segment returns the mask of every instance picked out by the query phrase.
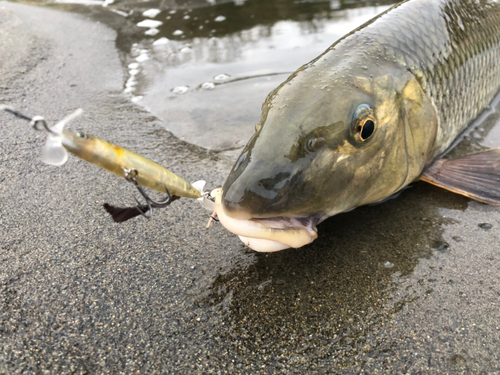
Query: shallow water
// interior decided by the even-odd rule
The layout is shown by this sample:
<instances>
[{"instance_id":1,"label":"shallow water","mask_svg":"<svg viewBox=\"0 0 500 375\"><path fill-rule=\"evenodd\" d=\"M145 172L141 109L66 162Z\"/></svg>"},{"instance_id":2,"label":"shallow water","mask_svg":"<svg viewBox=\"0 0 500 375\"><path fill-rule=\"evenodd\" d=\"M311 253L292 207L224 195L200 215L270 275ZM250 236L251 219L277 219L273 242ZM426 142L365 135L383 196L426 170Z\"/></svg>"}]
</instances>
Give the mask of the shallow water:
<instances>
[{"instance_id":1,"label":"shallow water","mask_svg":"<svg viewBox=\"0 0 500 375\"><path fill-rule=\"evenodd\" d=\"M109 283L98 292L71 285L90 300L95 298L102 314L88 313L92 319L105 321L116 312L106 304L111 300L128 314L118 315L119 322L130 331L117 328L104 337L97 327L93 334L104 347L116 345L118 356L107 355L105 370L127 355L136 342L128 337L138 321L147 347L153 347L157 357L133 351L143 371L159 367L184 373L216 371L239 373L389 372L393 373L498 371L500 367L499 280L500 257L498 250L500 215L497 208L480 204L419 182L394 199L333 217L319 226L319 239L305 248L261 255L245 249L241 242L218 225L202 233L205 216L182 205L173 207L160 221L134 222L116 230L103 221L99 236L110 236L116 249L110 252L97 240L95 254L89 254L87 243L81 243L81 256L110 258L110 272L123 270L123 281L110 277ZM370 2L272 1L247 1L222 2L188 1L186 6L179 6L173 1L136 3L123 1L88 7L60 4L61 8L90 14L114 27L119 34L116 41L124 67L123 90L128 98L163 120L159 123L175 135L167 137L161 129L141 131L141 123L124 130L122 126L134 118L131 110L109 121L108 132L117 134L136 150L194 176L199 167L212 184L221 184L238 151L252 133L265 96L292 71L316 56L342 35L388 7ZM499 106L496 102L458 141L450 157L500 145ZM83 281L105 280L98 267L81 276ZM113 100L99 114L104 117L118 106ZM163 22L158 28L142 27L147 19ZM217 150L237 149L218 158ZM55 277L47 282L46 288L59 282ZM88 187L77 185L82 196ZM97 360L89 350L89 363ZM175 136L195 145L179 142ZM218 175L211 176L213 165Z\"/></svg>"},{"instance_id":2,"label":"shallow water","mask_svg":"<svg viewBox=\"0 0 500 375\"><path fill-rule=\"evenodd\" d=\"M227 1L223 2L191 1L180 7L173 2L145 2L115 1L106 7L127 19L127 26L121 28L122 35L118 37L118 47L124 51L128 74L124 89L131 99L164 121L165 128L181 139L205 148L215 150L239 149L246 143L260 117L260 107L267 94L299 67L316 57L340 37L386 9L395 1L374 2L368 1L304 1L280 0L272 1L255 0L251 1ZM72 0L63 0L67 5Z\"/></svg>"},{"instance_id":3,"label":"shallow water","mask_svg":"<svg viewBox=\"0 0 500 375\"><path fill-rule=\"evenodd\" d=\"M141 59L141 51L147 50L149 59L139 64L139 77L145 81L145 87L130 92L143 97L138 103L147 107L151 112L165 121L167 129L182 139L209 149L227 149L242 147L250 137L260 117L260 107L266 95L297 68L317 56L336 40L349 31L388 7L374 6L350 9L331 9L332 3L320 3L324 5L314 13L312 3L299 14L296 3L290 1L280 6L289 13L280 16L277 9L259 9L255 3L249 1L240 6L230 3L216 7L176 12L191 17L186 20L178 17L175 27L166 28L170 21L165 21L165 27L156 37L138 43L132 52ZM203 26L203 19L210 20L211 33L190 38L197 30L181 34L187 38L178 40L170 30L185 30L195 18ZM256 20L240 30L233 31L246 16ZM273 20L267 17L259 20L259 15L267 15L275 10L277 18ZM214 24L211 19L218 16L225 19ZM161 18L162 13L155 18Z\"/></svg>"}]
</instances>

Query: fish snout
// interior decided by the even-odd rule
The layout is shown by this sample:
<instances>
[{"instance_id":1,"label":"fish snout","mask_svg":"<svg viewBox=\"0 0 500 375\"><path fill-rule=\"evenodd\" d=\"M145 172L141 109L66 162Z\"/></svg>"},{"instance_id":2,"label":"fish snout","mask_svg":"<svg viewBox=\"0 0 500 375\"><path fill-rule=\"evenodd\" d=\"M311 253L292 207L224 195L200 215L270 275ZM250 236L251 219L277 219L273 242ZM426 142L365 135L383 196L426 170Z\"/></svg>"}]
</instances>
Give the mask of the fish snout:
<instances>
[{"instance_id":1,"label":"fish snout","mask_svg":"<svg viewBox=\"0 0 500 375\"><path fill-rule=\"evenodd\" d=\"M290 174L286 172L280 172L272 175L272 177L263 177L256 173L249 173L246 171L234 178L229 177L224 185L221 202L227 215L236 219L259 219L287 215L293 206L293 199L289 196L290 192L289 186L290 180Z\"/></svg>"},{"instance_id":2,"label":"fish snout","mask_svg":"<svg viewBox=\"0 0 500 375\"><path fill-rule=\"evenodd\" d=\"M249 198L245 199L245 195L249 195L245 188L240 184L227 184L227 181L223 188L223 193L221 201L224 211L228 216L237 219L244 220L251 219L253 211L253 206L249 204ZM253 203L257 203L256 199Z\"/></svg>"}]
</instances>

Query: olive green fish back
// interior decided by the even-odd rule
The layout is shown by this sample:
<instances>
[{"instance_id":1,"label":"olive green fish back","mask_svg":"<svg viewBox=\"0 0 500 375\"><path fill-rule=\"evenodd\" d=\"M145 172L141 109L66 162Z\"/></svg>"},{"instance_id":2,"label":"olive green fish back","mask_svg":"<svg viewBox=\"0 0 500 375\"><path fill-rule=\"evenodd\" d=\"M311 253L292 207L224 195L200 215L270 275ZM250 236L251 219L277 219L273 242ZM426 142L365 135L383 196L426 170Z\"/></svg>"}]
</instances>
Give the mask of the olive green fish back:
<instances>
[{"instance_id":1,"label":"olive green fish back","mask_svg":"<svg viewBox=\"0 0 500 375\"><path fill-rule=\"evenodd\" d=\"M409 0L395 6L375 19L362 26L331 47L344 43L356 45L365 44L378 44L383 51L387 59L395 60L417 77L422 87L435 105L439 120L439 127L433 157L447 149L456 136L464 130L492 100L500 89L500 5L492 1L444 0Z\"/></svg>"}]
</instances>

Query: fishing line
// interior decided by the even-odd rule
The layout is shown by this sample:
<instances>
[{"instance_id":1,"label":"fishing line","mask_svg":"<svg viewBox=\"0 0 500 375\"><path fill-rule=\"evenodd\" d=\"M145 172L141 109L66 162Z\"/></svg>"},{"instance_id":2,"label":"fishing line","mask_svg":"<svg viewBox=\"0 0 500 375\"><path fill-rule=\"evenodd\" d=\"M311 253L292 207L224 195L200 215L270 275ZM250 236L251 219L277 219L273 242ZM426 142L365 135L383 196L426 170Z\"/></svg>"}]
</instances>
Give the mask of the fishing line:
<instances>
[{"instance_id":1,"label":"fishing line","mask_svg":"<svg viewBox=\"0 0 500 375\"><path fill-rule=\"evenodd\" d=\"M36 130L46 130L52 133L54 132L49 128L49 127L47 123L43 117L39 116L31 117L27 116L16 110L12 108L5 105L0 105L0 110L4 110L18 118L28 121L32 127ZM38 124L41 123L43 127L43 128L39 127Z\"/></svg>"},{"instance_id":2,"label":"fishing line","mask_svg":"<svg viewBox=\"0 0 500 375\"><path fill-rule=\"evenodd\" d=\"M21 119L23 119L27 121L32 121L32 118L25 115L17 111L10 107L4 105L0 105L0 110L4 110L7 112L8 112Z\"/></svg>"}]
</instances>

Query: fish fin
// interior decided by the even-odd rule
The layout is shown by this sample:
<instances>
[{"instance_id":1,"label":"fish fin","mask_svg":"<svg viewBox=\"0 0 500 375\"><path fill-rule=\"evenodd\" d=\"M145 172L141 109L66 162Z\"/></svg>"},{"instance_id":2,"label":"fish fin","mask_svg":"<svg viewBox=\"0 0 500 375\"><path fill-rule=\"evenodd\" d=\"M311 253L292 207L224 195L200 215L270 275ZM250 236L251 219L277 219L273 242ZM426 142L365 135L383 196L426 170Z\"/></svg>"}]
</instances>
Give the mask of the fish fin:
<instances>
[{"instance_id":1,"label":"fish fin","mask_svg":"<svg viewBox=\"0 0 500 375\"><path fill-rule=\"evenodd\" d=\"M67 150L63 147L62 142L62 136L58 135L48 134L46 142L42 150L42 161L47 164L59 166L64 164L68 159L68 154Z\"/></svg>"},{"instance_id":2,"label":"fish fin","mask_svg":"<svg viewBox=\"0 0 500 375\"><path fill-rule=\"evenodd\" d=\"M443 188L452 192L463 195L478 201L490 204L500 205L500 148L494 148L486 151L456 159L451 160L443 159L437 161L425 170L420 178L421 180Z\"/></svg>"},{"instance_id":3,"label":"fish fin","mask_svg":"<svg viewBox=\"0 0 500 375\"><path fill-rule=\"evenodd\" d=\"M111 205L107 203L104 203L103 206L106 211L113 217L114 222L119 223L127 221L139 215L141 215L149 210L149 207L146 205L142 205L131 207L121 208L123 207L116 207Z\"/></svg>"}]
</instances>

